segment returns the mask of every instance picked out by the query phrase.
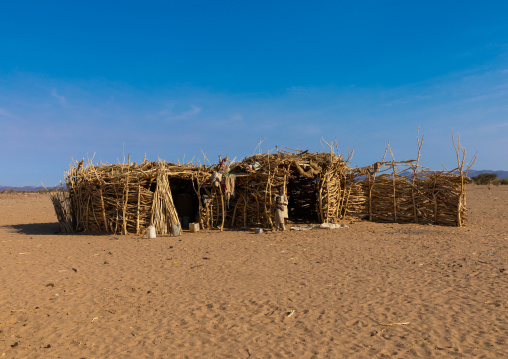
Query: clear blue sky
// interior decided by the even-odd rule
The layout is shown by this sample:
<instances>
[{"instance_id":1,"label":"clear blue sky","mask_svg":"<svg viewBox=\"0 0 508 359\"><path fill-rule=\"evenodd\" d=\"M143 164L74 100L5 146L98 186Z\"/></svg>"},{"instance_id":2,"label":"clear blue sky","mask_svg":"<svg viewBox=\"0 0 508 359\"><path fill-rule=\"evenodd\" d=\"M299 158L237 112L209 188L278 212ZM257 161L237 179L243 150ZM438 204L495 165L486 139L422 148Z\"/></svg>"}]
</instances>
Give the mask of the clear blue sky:
<instances>
[{"instance_id":1,"label":"clear blue sky","mask_svg":"<svg viewBox=\"0 0 508 359\"><path fill-rule=\"evenodd\" d=\"M367 165L381 158L389 140L397 160L416 157L416 130L425 135L421 164L436 169L455 166L455 154L451 140L451 129L459 133L469 156L479 152L474 169L508 170L508 1L77 1L8 1L0 2L0 185L53 185L60 181L71 159L95 155L95 161L115 162L122 159L122 147L137 162L146 154L149 159L188 160L204 151L213 162L219 154L241 158L252 153L261 139L264 152L277 146L321 151L320 139L337 140L343 154L355 146L354 165Z\"/></svg>"}]
</instances>

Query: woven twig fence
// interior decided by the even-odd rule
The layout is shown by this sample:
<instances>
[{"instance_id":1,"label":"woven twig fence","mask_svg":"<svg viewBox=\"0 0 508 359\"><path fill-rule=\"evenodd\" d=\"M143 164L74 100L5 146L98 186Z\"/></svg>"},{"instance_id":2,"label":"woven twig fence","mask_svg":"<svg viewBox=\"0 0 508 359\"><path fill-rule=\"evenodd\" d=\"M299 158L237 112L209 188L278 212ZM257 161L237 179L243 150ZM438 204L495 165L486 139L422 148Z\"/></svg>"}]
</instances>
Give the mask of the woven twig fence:
<instances>
[{"instance_id":1,"label":"woven twig fence","mask_svg":"<svg viewBox=\"0 0 508 359\"><path fill-rule=\"evenodd\" d=\"M462 226L465 222L465 195L464 176L458 170L434 172L425 170L408 174L407 169L398 167L401 163L396 162L386 165L386 172L378 176L363 176L351 186L352 190L349 196L349 201L345 211L345 217L363 218L378 222L417 223L425 224L427 223Z\"/></svg>"},{"instance_id":2,"label":"woven twig fence","mask_svg":"<svg viewBox=\"0 0 508 359\"><path fill-rule=\"evenodd\" d=\"M353 169L349 172L346 186L351 190L345 195L347 204L344 208L344 217L366 219L378 222L415 223L460 226L466 225L466 175L476 159L476 154L465 168L465 150L458 139L456 144L452 137L456 152L458 167L452 170L431 171L419 165L420 154L423 141L423 136L418 142L418 155L416 160L396 161L391 151L392 161L384 161L387 151L381 162L376 163L380 168L374 173L365 168L359 169Z\"/></svg>"}]
</instances>

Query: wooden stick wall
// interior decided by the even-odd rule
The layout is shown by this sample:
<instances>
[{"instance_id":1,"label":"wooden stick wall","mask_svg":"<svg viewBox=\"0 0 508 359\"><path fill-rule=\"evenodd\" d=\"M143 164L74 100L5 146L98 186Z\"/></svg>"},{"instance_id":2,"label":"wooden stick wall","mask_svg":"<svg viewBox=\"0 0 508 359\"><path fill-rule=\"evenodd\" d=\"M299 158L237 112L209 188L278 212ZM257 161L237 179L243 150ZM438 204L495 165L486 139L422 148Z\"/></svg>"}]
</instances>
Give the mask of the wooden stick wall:
<instances>
[{"instance_id":1,"label":"wooden stick wall","mask_svg":"<svg viewBox=\"0 0 508 359\"><path fill-rule=\"evenodd\" d=\"M180 224L174 205L170 185L171 178L198 182L202 183L208 179L209 171L206 167L200 166L181 165L171 164L164 161L154 162L145 161L139 165L132 163L109 165L94 165L90 163L84 168L84 160L73 166L67 174L67 185L70 195L70 201L74 217L73 230L100 231L118 234L136 233L140 234L150 225L155 226L157 233L162 234L170 233L172 224Z\"/></svg>"},{"instance_id":2,"label":"wooden stick wall","mask_svg":"<svg viewBox=\"0 0 508 359\"><path fill-rule=\"evenodd\" d=\"M380 162L364 168L349 168L352 152L345 161L331 145L329 152L312 153L292 149L279 150L275 153L260 153L246 158L240 162L221 161L216 165L174 164L165 161L151 162L145 160L139 164L129 162L111 165L75 162L66 174L67 191L59 191L51 198L63 231L98 231L119 234L142 233L152 224L159 234L171 233L171 225L180 224L174 202L171 184L175 181L188 181L192 186L198 205L199 222L202 228L255 227L274 228L274 197L280 186L290 198L290 220L301 222L334 222L344 219L366 219L379 222L413 223L463 226L466 221L466 175L475 158L465 167L465 151L458 140L454 145L457 155L458 167L452 170L431 171L419 165L423 137L418 139L418 155L416 160L396 161L391 151L392 160L384 161L390 146ZM212 183L212 173L221 173L226 182Z\"/></svg>"}]
</instances>

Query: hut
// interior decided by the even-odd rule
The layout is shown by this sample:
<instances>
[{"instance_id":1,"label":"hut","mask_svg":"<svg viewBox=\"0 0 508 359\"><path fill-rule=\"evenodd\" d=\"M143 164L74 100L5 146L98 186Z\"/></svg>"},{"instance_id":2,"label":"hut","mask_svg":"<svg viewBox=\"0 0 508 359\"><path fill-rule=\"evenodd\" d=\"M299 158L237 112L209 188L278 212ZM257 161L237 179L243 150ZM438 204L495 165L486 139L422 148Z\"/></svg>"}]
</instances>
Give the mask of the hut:
<instances>
[{"instance_id":1,"label":"hut","mask_svg":"<svg viewBox=\"0 0 508 359\"><path fill-rule=\"evenodd\" d=\"M332 222L341 217L343 209L343 189L349 167L342 157L334 152L311 153L307 151L289 150L280 150L275 153L257 154L246 158L240 162L231 165L214 168L215 178L221 178L220 184L216 179L212 187L211 206L217 209L208 226L221 227L274 227L273 202L278 187L282 187L284 192L289 198L288 210L292 221L303 223Z\"/></svg>"},{"instance_id":2,"label":"hut","mask_svg":"<svg viewBox=\"0 0 508 359\"><path fill-rule=\"evenodd\" d=\"M72 165L66 174L67 196L60 195L60 207L69 208L72 215L66 215L64 228L71 228L75 231L101 231L118 234L141 233L150 225L154 226L159 234L172 233L174 227L194 220L200 210L200 203L197 190L209 177L209 167L190 164L175 164L164 161L152 162L145 160L139 164L130 162L130 155L127 163L113 164L92 164L90 160L86 167L83 160Z\"/></svg>"},{"instance_id":3,"label":"hut","mask_svg":"<svg viewBox=\"0 0 508 359\"><path fill-rule=\"evenodd\" d=\"M466 175L475 158L465 167L465 151L458 141L456 148L458 167L452 170L432 171L419 165L422 138L418 143L418 155L416 160L396 161L390 149L392 160L385 161L389 145L382 160L366 167L350 168L351 153L345 160L332 145L329 152L312 152L288 149L278 150L274 153L258 153L237 162L219 156L219 163L208 166L194 163L176 164L164 161L152 162L145 160L139 164L131 163L130 154L127 163L111 164L75 162L66 174L66 189L52 195L53 204L63 231L100 231L117 234L142 233L149 226L154 226L158 234L175 233L175 229L184 228L191 222L199 222L201 228L220 228L257 227L274 228L274 196L280 186L289 198L289 217L293 223L333 223L340 220L363 219L380 222L414 223L462 226L466 223L466 202L465 193Z\"/></svg>"}]
</instances>

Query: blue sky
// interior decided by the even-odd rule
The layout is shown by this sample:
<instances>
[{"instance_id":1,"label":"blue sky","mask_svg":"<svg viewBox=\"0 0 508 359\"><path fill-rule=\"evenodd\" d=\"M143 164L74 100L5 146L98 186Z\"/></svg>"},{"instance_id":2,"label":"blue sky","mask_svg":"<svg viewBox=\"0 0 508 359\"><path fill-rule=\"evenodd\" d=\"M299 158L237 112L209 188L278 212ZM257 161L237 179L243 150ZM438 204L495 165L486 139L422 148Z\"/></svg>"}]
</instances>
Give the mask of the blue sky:
<instances>
[{"instance_id":1,"label":"blue sky","mask_svg":"<svg viewBox=\"0 0 508 359\"><path fill-rule=\"evenodd\" d=\"M451 129L459 133L469 158L478 151L475 169L508 170L507 147L508 123L508 1L432 1L370 1L354 2L328 1L220 1L17 1L0 2L0 185L53 185L61 181L71 159L95 155L94 161L115 162L122 159L123 148L136 161L160 157L172 161L202 157L201 150L214 162L219 154L242 158L253 153L260 140L264 151L280 147L322 150L321 137L328 141L337 139L342 154L355 147L353 165L362 166L380 159L389 140L397 160L416 157L416 130L425 135L421 163L431 168L455 167L456 161L451 139Z\"/></svg>"}]
</instances>

